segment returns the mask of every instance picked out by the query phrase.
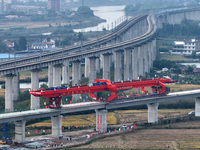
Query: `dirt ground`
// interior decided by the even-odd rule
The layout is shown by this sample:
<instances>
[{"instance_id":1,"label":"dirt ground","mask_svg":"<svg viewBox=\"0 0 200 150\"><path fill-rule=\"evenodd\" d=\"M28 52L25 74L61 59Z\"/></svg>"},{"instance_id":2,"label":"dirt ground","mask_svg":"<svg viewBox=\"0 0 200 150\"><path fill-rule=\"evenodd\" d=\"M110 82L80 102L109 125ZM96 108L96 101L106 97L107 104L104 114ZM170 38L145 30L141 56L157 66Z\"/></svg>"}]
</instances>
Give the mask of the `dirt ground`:
<instances>
[{"instance_id":1,"label":"dirt ground","mask_svg":"<svg viewBox=\"0 0 200 150\"><path fill-rule=\"evenodd\" d=\"M78 148L82 149L83 148L90 148L97 149L95 148L108 149L141 149L141 150L145 149L166 150L166 149L171 150L177 150L182 149L180 150L199 149L200 147L200 129L145 129L143 130L135 130L131 132L111 137L107 137L102 139L99 139L94 141L90 144L77 147ZM182 123L178 125L179 126L183 127L186 123L187 125L195 123L196 125L200 123L200 121L195 122L191 121L193 122Z\"/></svg>"},{"instance_id":2,"label":"dirt ground","mask_svg":"<svg viewBox=\"0 0 200 150\"><path fill-rule=\"evenodd\" d=\"M119 135L108 137L101 139L94 140L89 144L83 145L76 148L78 149L86 149L90 148L95 149L99 148L102 149L136 149L145 150L149 149L162 150L181 150L200 149L200 120L194 121L188 121L168 124L152 126L144 128L138 126L137 129L127 133L123 133ZM119 124L125 123L127 125L134 121L139 121L147 119L147 110L128 110L126 111L116 111L115 115L116 115ZM165 117L170 118L176 116L184 115L193 110L187 109L172 109L170 110L159 110L159 118Z\"/></svg>"}]
</instances>

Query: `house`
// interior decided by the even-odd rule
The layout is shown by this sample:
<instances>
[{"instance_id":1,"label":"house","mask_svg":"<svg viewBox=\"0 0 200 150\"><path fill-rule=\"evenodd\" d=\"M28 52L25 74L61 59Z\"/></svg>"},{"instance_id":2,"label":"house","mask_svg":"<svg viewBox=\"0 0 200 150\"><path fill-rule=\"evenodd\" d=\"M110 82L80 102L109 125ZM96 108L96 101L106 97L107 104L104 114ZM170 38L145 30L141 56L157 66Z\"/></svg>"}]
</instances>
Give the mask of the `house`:
<instances>
[{"instance_id":1,"label":"house","mask_svg":"<svg viewBox=\"0 0 200 150\"><path fill-rule=\"evenodd\" d=\"M18 15L9 15L5 16L5 18L12 19L18 18Z\"/></svg>"},{"instance_id":2,"label":"house","mask_svg":"<svg viewBox=\"0 0 200 150\"><path fill-rule=\"evenodd\" d=\"M198 74L200 74L200 68L194 68L193 73Z\"/></svg>"},{"instance_id":3,"label":"house","mask_svg":"<svg viewBox=\"0 0 200 150\"><path fill-rule=\"evenodd\" d=\"M200 40L194 39L190 39L192 40L175 41L174 40L173 47L171 52L172 54L187 55L191 55L193 51L194 52L199 52L200 50Z\"/></svg>"},{"instance_id":4,"label":"house","mask_svg":"<svg viewBox=\"0 0 200 150\"><path fill-rule=\"evenodd\" d=\"M41 42L33 42L30 48L30 49L35 50L44 50L42 51L49 50L55 50L56 49L55 42L55 41L51 39L49 40L45 39Z\"/></svg>"},{"instance_id":5,"label":"house","mask_svg":"<svg viewBox=\"0 0 200 150\"><path fill-rule=\"evenodd\" d=\"M185 72L188 68L187 66L182 66L178 68L181 70L181 74L184 74Z\"/></svg>"},{"instance_id":6,"label":"house","mask_svg":"<svg viewBox=\"0 0 200 150\"><path fill-rule=\"evenodd\" d=\"M39 42L34 42L33 44L32 42L31 49L34 50L41 50L47 48L47 45L43 43Z\"/></svg>"},{"instance_id":7,"label":"house","mask_svg":"<svg viewBox=\"0 0 200 150\"><path fill-rule=\"evenodd\" d=\"M10 48L14 48L14 42L12 41L4 40L3 43L6 44L7 47Z\"/></svg>"},{"instance_id":8,"label":"house","mask_svg":"<svg viewBox=\"0 0 200 150\"><path fill-rule=\"evenodd\" d=\"M51 39L49 41L46 39L45 38L42 42L42 43L47 45L47 48L55 48L55 41Z\"/></svg>"}]
</instances>

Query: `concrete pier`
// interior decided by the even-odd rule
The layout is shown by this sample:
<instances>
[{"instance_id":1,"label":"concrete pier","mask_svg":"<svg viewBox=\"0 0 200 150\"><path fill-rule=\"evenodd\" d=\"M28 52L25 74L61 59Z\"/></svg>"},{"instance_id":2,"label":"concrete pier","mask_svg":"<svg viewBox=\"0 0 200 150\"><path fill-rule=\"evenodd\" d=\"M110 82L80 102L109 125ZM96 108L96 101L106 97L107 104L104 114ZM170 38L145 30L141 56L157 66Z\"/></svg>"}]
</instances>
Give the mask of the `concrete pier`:
<instances>
[{"instance_id":1,"label":"concrete pier","mask_svg":"<svg viewBox=\"0 0 200 150\"><path fill-rule=\"evenodd\" d=\"M103 57L103 79L110 79L110 54L104 54Z\"/></svg>"},{"instance_id":2,"label":"concrete pier","mask_svg":"<svg viewBox=\"0 0 200 150\"><path fill-rule=\"evenodd\" d=\"M122 80L122 64L121 66L122 60L121 51L116 51L114 57L115 55L114 62L114 81L117 82Z\"/></svg>"},{"instance_id":3,"label":"concrete pier","mask_svg":"<svg viewBox=\"0 0 200 150\"><path fill-rule=\"evenodd\" d=\"M76 61L72 62L72 86L79 85L80 85L81 75L81 65L80 61ZM79 100L80 98L80 94L75 94L77 95L73 95L73 99L75 100Z\"/></svg>"},{"instance_id":4,"label":"concrete pier","mask_svg":"<svg viewBox=\"0 0 200 150\"><path fill-rule=\"evenodd\" d=\"M16 101L18 99L20 91L19 82L19 72L17 72L16 75L13 76L13 100Z\"/></svg>"},{"instance_id":5,"label":"concrete pier","mask_svg":"<svg viewBox=\"0 0 200 150\"><path fill-rule=\"evenodd\" d=\"M97 58L96 61L96 72L99 73L100 73L100 58Z\"/></svg>"},{"instance_id":6,"label":"concrete pier","mask_svg":"<svg viewBox=\"0 0 200 150\"><path fill-rule=\"evenodd\" d=\"M155 38L152 42L153 52L153 56L152 54L153 58L152 56L153 62L156 58L157 50L156 44L156 40Z\"/></svg>"},{"instance_id":7,"label":"concrete pier","mask_svg":"<svg viewBox=\"0 0 200 150\"><path fill-rule=\"evenodd\" d=\"M196 97L195 104L195 115L196 117L200 117L200 97L198 97L197 99Z\"/></svg>"},{"instance_id":8,"label":"concrete pier","mask_svg":"<svg viewBox=\"0 0 200 150\"><path fill-rule=\"evenodd\" d=\"M74 86L75 85L79 85L80 83L80 76L81 72L80 71L81 65L80 61L76 61L72 62L72 85Z\"/></svg>"},{"instance_id":9,"label":"concrete pier","mask_svg":"<svg viewBox=\"0 0 200 150\"><path fill-rule=\"evenodd\" d=\"M25 141L25 127L26 121L17 121L13 124L15 124L15 140L14 141L18 143L24 143Z\"/></svg>"},{"instance_id":10,"label":"concrete pier","mask_svg":"<svg viewBox=\"0 0 200 150\"><path fill-rule=\"evenodd\" d=\"M53 87L53 67L54 66L50 65L48 67L48 87Z\"/></svg>"},{"instance_id":11,"label":"concrete pier","mask_svg":"<svg viewBox=\"0 0 200 150\"><path fill-rule=\"evenodd\" d=\"M136 47L132 50L132 78L133 80L137 80L138 78L139 73L138 70L139 72L138 59L139 59L138 54L138 49L140 48Z\"/></svg>"},{"instance_id":12,"label":"concrete pier","mask_svg":"<svg viewBox=\"0 0 200 150\"><path fill-rule=\"evenodd\" d=\"M61 65L57 65L53 66L53 87L56 87L61 86Z\"/></svg>"},{"instance_id":13,"label":"concrete pier","mask_svg":"<svg viewBox=\"0 0 200 150\"><path fill-rule=\"evenodd\" d=\"M100 58L100 68L103 68L103 59L104 59L102 54L101 53L99 60Z\"/></svg>"},{"instance_id":14,"label":"concrete pier","mask_svg":"<svg viewBox=\"0 0 200 150\"><path fill-rule=\"evenodd\" d=\"M70 83L69 76L69 61L65 61L63 64L62 71L62 84L69 84Z\"/></svg>"},{"instance_id":15,"label":"concrete pier","mask_svg":"<svg viewBox=\"0 0 200 150\"><path fill-rule=\"evenodd\" d=\"M154 56L153 50L153 46L152 41L148 43L149 45L149 71L150 73L150 69L153 64L153 54Z\"/></svg>"},{"instance_id":16,"label":"concrete pier","mask_svg":"<svg viewBox=\"0 0 200 150\"><path fill-rule=\"evenodd\" d=\"M144 45L140 46L138 50L140 51L138 51L139 53L139 76L143 76L144 74L144 46L142 46Z\"/></svg>"},{"instance_id":17,"label":"concrete pier","mask_svg":"<svg viewBox=\"0 0 200 150\"><path fill-rule=\"evenodd\" d=\"M107 110L105 109L103 110L95 110L96 112L96 131L103 131L107 132Z\"/></svg>"},{"instance_id":18,"label":"concrete pier","mask_svg":"<svg viewBox=\"0 0 200 150\"><path fill-rule=\"evenodd\" d=\"M90 69L89 76L89 83L93 83L96 79L96 57L90 57L89 60L89 64L90 62L89 67L89 71Z\"/></svg>"},{"instance_id":19,"label":"concrete pier","mask_svg":"<svg viewBox=\"0 0 200 150\"><path fill-rule=\"evenodd\" d=\"M36 70L32 70L31 73L31 90L35 90L39 89L39 71L41 70L37 69L34 69ZM34 97L36 96L31 95L31 109L39 109L40 107L40 101L39 97Z\"/></svg>"},{"instance_id":20,"label":"concrete pier","mask_svg":"<svg viewBox=\"0 0 200 150\"><path fill-rule=\"evenodd\" d=\"M124 81L132 80L132 66L131 61L132 57L131 54L131 52L132 54L131 49L124 49Z\"/></svg>"},{"instance_id":21,"label":"concrete pier","mask_svg":"<svg viewBox=\"0 0 200 150\"><path fill-rule=\"evenodd\" d=\"M155 104L147 104L148 108L148 123L157 123L158 121L158 108L159 104L157 103L153 103Z\"/></svg>"},{"instance_id":22,"label":"concrete pier","mask_svg":"<svg viewBox=\"0 0 200 150\"><path fill-rule=\"evenodd\" d=\"M52 137L56 138L60 138L58 137L62 136L62 120L63 116L61 115L59 116L55 116L51 117L52 125Z\"/></svg>"},{"instance_id":23,"label":"concrete pier","mask_svg":"<svg viewBox=\"0 0 200 150\"><path fill-rule=\"evenodd\" d=\"M12 90L13 92L12 88L13 90L13 76L11 73L10 75L6 75L5 78L5 112L13 112L14 108L13 97Z\"/></svg>"},{"instance_id":24,"label":"concrete pier","mask_svg":"<svg viewBox=\"0 0 200 150\"><path fill-rule=\"evenodd\" d=\"M85 59L85 77L89 77L90 73L90 60L87 56Z\"/></svg>"},{"instance_id":25,"label":"concrete pier","mask_svg":"<svg viewBox=\"0 0 200 150\"><path fill-rule=\"evenodd\" d=\"M148 56L149 58L149 49L148 44L145 44L144 47L144 55L145 53L144 58L144 73L148 73L149 63Z\"/></svg>"}]
</instances>

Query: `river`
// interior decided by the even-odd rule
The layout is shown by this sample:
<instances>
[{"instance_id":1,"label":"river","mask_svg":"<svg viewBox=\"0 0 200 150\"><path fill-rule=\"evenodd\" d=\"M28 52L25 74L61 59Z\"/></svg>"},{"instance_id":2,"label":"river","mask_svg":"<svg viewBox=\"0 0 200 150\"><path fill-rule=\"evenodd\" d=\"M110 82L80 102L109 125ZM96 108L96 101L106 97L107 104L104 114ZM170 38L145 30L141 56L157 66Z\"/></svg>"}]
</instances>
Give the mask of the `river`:
<instances>
[{"instance_id":1,"label":"river","mask_svg":"<svg viewBox=\"0 0 200 150\"><path fill-rule=\"evenodd\" d=\"M121 5L123 6L106 6L92 7L90 8L94 11L94 15L99 17L103 19L106 19L106 22L101 23L94 27L89 27L81 29L74 29L75 32L80 32L97 31L102 31L103 28L107 28L105 29L109 30L116 26L122 22L126 19L125 14L125 10L124 12L125 5ZM75 10L78 8L73 9Z\"/></svg>"}]
</instances>

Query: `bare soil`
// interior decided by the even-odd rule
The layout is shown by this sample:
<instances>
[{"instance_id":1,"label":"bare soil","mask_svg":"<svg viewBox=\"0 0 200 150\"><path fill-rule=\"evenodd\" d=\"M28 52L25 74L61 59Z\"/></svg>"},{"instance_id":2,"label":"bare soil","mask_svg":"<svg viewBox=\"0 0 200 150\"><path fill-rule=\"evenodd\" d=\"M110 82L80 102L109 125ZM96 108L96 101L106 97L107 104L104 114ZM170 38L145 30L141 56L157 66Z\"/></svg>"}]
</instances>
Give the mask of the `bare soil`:
<instances>
[{"instance_id":1,"label":"bare soil","mask_svg":"<svg viewBox=\"0 0 200 150\"><path fill-rule=\"evenodd\" d=\"M176 150L183 149L181 150L198 149L200 146L200 129L149 129L137 130L137 129L127 133L126 133L119 135L96 140L89 144L77 147L78 148L90 148L97 149L95 148L108 149L108 148L115 149L147 149L164 150L168 149L169 150ZM176 126L183 127L187 126L192 127L193 125L194 124L199 127L200 121L189 121L191 122L177 123L176 122Z\"/></svg>"}]
</instances>

